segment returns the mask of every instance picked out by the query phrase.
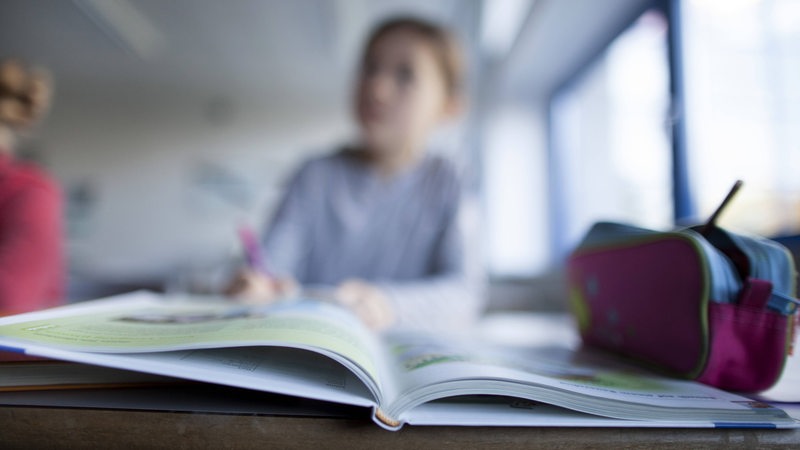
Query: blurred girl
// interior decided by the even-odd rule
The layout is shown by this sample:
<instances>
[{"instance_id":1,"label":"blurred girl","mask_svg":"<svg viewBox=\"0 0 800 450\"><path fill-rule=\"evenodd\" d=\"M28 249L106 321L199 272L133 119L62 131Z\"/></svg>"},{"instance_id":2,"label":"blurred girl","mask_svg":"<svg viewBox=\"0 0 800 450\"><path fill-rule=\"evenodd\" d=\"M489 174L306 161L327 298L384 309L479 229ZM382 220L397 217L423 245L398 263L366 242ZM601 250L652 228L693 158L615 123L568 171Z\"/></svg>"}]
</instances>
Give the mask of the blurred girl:
<instances>
[{"instance_id":1,"label":"blurred girl","mask_svg":"<svg viewBox=\"0 0 800 450\"><path fill-rule=\"evenodd\" d=\"M13 158L17 136L38 122L48 109L50 101L50 81L43 73L29 70L17 61L10 60L0 63L0 314L20 312L54 306L62 297L63 281L61 220L61 199L59 190L49 176L33 166L20 163Z\"/></svg>"},{"instance_id":2,"label":"blurred girl","mask_svg":"<svg viewBox=\"0 0 800 450\"><path fill-rule=\"evenodd\" d=\"M438 329L464 328L479 314L481 281L474 259L468 256L479 242L466 239L459 176L448 160L427 154L428 138L437 126L457 116L462 107L463 65L461 52L449 31L423 20L405 18L390 20L377 27L368 40L361 63L354 104L355 116L360 129L360 144L305 163L296 174L266 233L264 244L271 266L278 276L268 277L253 271L242 271L231 287L231 293L241 297L269 299L290 293L297 284L335 286L334 299L357 313L370 326L379 330L393 325Z\"/></svg>"}]
</instances>

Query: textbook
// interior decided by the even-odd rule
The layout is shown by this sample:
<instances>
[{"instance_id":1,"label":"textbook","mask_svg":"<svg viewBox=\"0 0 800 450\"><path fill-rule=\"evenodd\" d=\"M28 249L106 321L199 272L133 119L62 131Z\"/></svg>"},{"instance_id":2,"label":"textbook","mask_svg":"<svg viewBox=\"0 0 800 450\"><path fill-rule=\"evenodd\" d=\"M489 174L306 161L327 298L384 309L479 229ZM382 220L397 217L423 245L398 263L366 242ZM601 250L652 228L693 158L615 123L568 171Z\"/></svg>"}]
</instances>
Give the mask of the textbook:
<instances>
[{"instance_id":1,"label":"textbook","mask_svg":"<svg viewBox=\"0 0 800 450\"><path fill-rule=\"evenodd\" d=\"M399 330L376 335L363 326L354 315L330 303L302 299L255 306L208 299L174 300L148 292L133 293L0 319L0 350L114 369L301 397L371 409L374 422L387 430L397 430L405 425L515 426L796 428L799 424L779 408L694 382L660 377L632 367L608 365L593 358L549 348L502 347L457 336L440 336Z\"/></svg>"}]
</instances>

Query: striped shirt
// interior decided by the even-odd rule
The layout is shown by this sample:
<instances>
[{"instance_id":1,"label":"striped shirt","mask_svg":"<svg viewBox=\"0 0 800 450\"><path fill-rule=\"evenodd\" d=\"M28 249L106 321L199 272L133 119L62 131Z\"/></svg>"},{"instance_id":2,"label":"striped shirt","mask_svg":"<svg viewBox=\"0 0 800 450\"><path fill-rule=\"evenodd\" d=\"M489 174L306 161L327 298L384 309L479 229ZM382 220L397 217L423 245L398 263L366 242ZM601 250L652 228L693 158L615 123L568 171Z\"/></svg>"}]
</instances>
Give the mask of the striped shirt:
<instances>
[{"instance_id":1,"label":"striped shirt","mask_svg":"<svg viewBox=\"0 0 800 450\"><path fill-rule=\"evenodd\" d=\"M456 170L443 158L426 156L413 166L392 176L384 176L351 152L341 152L307 161L294 176L282 201L275 213L265 237L265 248L274 270L285 275L291 275L304 285L335 285L347 279L358 278L378 286L388 295L401 326L432 330L464 330L479 315L482 304L482 277L477 258L477 241L467 238L476 227L470 223Z\"/></svg>"}]
</instances>

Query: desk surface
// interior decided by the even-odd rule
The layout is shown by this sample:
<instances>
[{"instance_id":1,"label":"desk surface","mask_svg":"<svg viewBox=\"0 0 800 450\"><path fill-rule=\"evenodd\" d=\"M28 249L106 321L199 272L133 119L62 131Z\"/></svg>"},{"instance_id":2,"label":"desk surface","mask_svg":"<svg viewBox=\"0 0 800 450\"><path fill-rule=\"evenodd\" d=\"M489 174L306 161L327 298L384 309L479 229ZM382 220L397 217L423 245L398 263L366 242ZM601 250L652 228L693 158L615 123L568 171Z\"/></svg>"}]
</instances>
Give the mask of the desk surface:
<instances>
[{"instance_id":1,"label":"desk surface","mask_svg":"<svg viewBox=\"0 0 800 450\"><path fill-rule=\"evenodd\" d=\"M203 384L180 384L152 388L9 392L0 392L0 448L254 448L269 443L270 448L435 448L439 449L492 448L659 448L800 448L800 430L579 428L450 427L407 426L398 432L385 431L371 421L368 409L261 392Z\"/></svg>"},{"instance_id":2,"label":"desk surface","mask_svg":"<svg viewBox=\"0 0 800 450\"><path fill-rule=\"evenodd\" d=\"M434 446L438 449L493 448L572 448L576 447L617 448L783 448L800 446L800 430L747 430L627 429L436 427L406 427L398 432L385 431L366 419L246 415L236 414L130 411L95 409L74 409L0 406L1 448L230 448L381 448L428 448Z\"/></svg>"}]
</instances>

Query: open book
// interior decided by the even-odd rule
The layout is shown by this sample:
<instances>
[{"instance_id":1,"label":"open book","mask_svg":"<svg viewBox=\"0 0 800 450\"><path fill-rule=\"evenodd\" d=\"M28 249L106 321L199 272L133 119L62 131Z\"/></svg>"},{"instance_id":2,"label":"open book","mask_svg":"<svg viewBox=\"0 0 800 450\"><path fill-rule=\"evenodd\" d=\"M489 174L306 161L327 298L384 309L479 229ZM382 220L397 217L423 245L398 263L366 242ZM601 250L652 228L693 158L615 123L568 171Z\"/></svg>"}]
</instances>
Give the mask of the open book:
<instances>
[{"instance_id":1,"label":"open book","mask_svg":"<svg viewBox=\"0 0 800 450\"><path fill-rule=\"evenodd\" d=\"M646 427L743 427L794 428L798 424L780 409L696 383L658 377L627 369L610 369L603 364L551 349L506 348L457 339L398 331L378 337L367 330L354 316L332 305L309 300L283 302L267 306L245 306L199 299L191 302L167 301L155 294L142 292L0 319L0 350L80 363L290 395L371 408L375 423L394 431L406 424L419 425L583 426Z\"/></svg>"}]
</instances>

